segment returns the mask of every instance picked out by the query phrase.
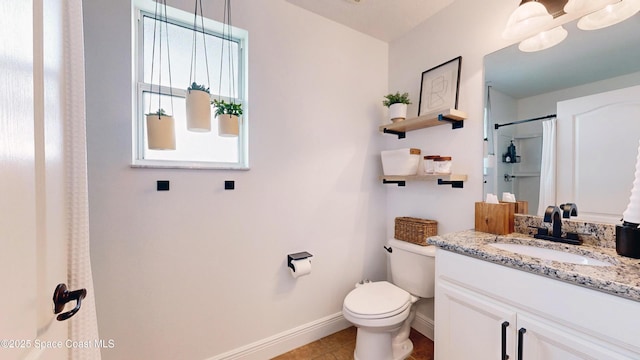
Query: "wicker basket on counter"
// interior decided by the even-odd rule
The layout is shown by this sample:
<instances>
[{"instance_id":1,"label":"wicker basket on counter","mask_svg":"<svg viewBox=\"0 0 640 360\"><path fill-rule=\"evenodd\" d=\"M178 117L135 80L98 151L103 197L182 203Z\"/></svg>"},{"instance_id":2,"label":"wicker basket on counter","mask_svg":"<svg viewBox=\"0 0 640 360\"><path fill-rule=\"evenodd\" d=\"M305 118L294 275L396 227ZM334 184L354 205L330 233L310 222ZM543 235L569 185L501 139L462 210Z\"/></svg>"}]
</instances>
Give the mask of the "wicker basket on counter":
<instances>
[{"instance_id":1,"label":"wicker basket on counter","mask_svg":"<svg viewBox=\"0 0 640 360\"><path fill-rule=\"evenodd\" d=\"M397 217L395 220L395 230L394 237L397 239L413 243L424 246L428 245L426 239L429 237L437 235L437 221L410 217Z\"/></svg>"}]
</instances>

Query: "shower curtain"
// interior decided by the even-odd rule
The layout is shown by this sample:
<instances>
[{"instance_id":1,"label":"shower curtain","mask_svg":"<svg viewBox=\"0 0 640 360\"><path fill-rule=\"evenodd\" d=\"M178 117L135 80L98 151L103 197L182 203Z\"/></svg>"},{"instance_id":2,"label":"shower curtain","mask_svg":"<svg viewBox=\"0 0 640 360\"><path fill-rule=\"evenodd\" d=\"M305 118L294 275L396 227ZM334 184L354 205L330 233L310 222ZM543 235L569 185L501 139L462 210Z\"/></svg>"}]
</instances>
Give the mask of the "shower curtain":
<instances>
[{"instance_id":1,"label":"shower curtain","mask_svg":"<svg viewBox=\"0 0 640 360\"><path fill-rule=\"evenodd\" d=\"M540 184L538 208L537 215L539 216L543 216L547 206L555 204L556 200L556 117L548 120L543 121L542 155L541 161Z\"/></svg>"},{"instance_id":2,"label":"shower curtain","mask_svg":"<svg viewBox=\"0 0 640 360\"><path fill-rule=\"evenodd\" d=\"M87 289L87 296L82 302L81 312L69 319L69 339L75 341L88 341L92 344L99 339L98 332L90 257L87 170L85 104L84 52L82 0L63 0L63 16L64 88L63 95L64 101L65 155L65 190L68 201L67 207L68 221L68 284L71 289L83 288ZM94 346L86 348L70 348L69 359L101 359L100 349Z\"/></svg>"}]
</instances>

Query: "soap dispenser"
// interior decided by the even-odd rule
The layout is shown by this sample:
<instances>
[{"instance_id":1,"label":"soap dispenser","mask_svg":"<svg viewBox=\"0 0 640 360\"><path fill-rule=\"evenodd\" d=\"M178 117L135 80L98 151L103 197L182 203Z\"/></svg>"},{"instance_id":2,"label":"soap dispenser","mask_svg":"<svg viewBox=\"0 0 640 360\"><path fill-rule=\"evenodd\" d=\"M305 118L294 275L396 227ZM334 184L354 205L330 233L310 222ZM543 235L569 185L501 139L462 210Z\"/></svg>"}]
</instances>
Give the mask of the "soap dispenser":
<instances>
[{"instance_id":1,"label":"soap dispenser","mask_svg":"<svg viewBox=\"0 0 640 360\"><path fill-rule=\"evenodd\" d=\"M509 145L507 151L508 155L510 158L510 162L515 163L516 161L516 148L512 140Z\"/></svg>"}]
</instances>

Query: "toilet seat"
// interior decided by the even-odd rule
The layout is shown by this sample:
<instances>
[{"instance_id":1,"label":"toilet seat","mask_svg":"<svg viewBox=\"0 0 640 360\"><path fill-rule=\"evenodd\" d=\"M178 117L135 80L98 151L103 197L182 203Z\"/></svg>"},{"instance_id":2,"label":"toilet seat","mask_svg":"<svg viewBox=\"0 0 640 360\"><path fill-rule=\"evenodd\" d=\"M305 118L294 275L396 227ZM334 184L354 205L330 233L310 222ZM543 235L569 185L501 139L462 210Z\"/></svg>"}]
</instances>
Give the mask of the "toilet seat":
<instances>
[{"instance_id":1,"label":"toilet seat","mask_svg":"<svg viewBox=\"0 0 640 360\"><path fill-rule=\"evenodd\" d=\"M381 281L364 284L351 291L345 298L343 308L353 316L362 319L381 319L393 317L406 311L411 307L412 303L410 294L406 291L386 281Z\"/></svg>"}]
</instances>

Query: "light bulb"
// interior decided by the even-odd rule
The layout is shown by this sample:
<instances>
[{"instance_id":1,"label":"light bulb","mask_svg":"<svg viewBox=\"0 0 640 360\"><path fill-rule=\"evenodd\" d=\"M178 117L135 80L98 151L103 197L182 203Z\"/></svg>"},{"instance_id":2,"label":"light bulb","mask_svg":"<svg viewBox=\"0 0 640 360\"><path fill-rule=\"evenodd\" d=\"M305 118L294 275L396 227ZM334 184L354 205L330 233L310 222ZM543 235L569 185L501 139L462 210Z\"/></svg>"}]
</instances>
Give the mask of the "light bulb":
<instances>
[{"instance_id":1,"label":"light bulb","mask_svg":"<svg viewBox=\"0 0 640 360\"><path fill-rule=\"evenodd\" d=\"M502 34L505 39L516 39L543 27L553 21L553 17L548 12L544 5L536 1L530 1L520 6L511 14L506 27Z\"/></svg>"},{"instance_id":2,"label":"light bulb","mask_svg":"<svg viewBox=\"0 0 640 360\"><path fill-rule=\"evenodd\" d=\"M616 24L625 20L636 14L640 9L640 0L622 0L614 4L609 4L604 8L581 18L578 22L578 28L585 30L594 30L604 28Z\"/></svg>"},{"instance_id":3,"label":"light bulb","mask_svg":"<svg viewBox=\"0 0 640 360\"><path fill-rule=\"evenodd\" d=\"M563 41L567 37L568 33L561 25L550 30L542 32L535 36L530 38L523 41L519 44L519 49L524 52L533 52L542 50L547 49L556 45Z\"/></svg>"}]
</instances>

